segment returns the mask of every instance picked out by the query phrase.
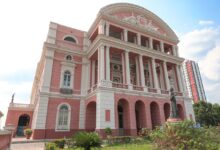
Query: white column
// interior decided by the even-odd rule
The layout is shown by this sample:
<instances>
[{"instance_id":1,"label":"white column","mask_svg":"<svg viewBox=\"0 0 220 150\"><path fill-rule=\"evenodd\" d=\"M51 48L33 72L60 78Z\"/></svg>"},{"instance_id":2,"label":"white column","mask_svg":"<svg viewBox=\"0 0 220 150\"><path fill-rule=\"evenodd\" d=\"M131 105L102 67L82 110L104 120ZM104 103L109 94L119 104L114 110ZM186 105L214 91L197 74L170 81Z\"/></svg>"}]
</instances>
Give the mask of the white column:
<instances>
[{"instance_id":1,"label":"white column","mask_svg":"<svg viewBox=\"0 0 220 150\"><path fill-rule=\"evenodd\" d=\"M127 33L128 33L127 29L122 30L124 31L124 41L128 42L126 41L128 41L128 37Z\"/></svg>"},{"instance_id":2,"label":"white column","mask_svg":"<svg viewBox=\"0 0 220 150\"><path fill-rule=\"evenodd\" d=\"M109 29L110 25L109 22L106 22L106 36L109 36Z\"/></svg>"},{"instance_id":3,"label":"white column","mask_svg":"<svg viewBox=\"0 0 220 150\"><path fill-rule=\"evenodd\" d=\"M164 74L165 76L166 88L169 92L170 89L170 84L168 76L167 66L166 61L163 61Z\"/></svg>"},{"instance_id":4,"label":"white column","mask_svg":"<svg viewBox=\"0 0 220 150\"><path fill-rule=\"evenodd\" d=\"M141 37L140 33L137 33L137 44L140 45L141 45Z\"/></svg>"},{"instance_id":5,"label":"white column","mask_svg":"<svg viewBox=\"0 0 220 150\"><path fill-rule=\"evenodd\" d=\"M140 68L141 82L141 86L145 87L145 79L144 74L143 61L143 56L141 55L139 55L139 64Z\"/></svg>"},{"instance_id":6,"label":"white column","mask_svg":"<svg viewBox=\"0 0 220 150\"><path fill-rule=\"evenodd\" d=\"M153 88L153 84L152 77L153 77L151 67L152 69L150 59L148 59L148 63L149 75L150 83L150 87Z\"/></svg>"},{"instance_id":7,"label":"white column","mask_svg":"<svg viewBox=\"0 0 220 150\"><path fill-rule=\"evenodd\" d=\"M91 61L92 65L92 88L94 86L95 82L95 69L96 61L94 60Z\"/></svg>"},{"instance_id":8,"label":"white column","mask_svg":"<svg viewBox=\"0 0 220 150\"><path fill-rule=\"evenodd\" d=\"M177 56L176 50L176 46L174 45L172 45L172 49L174 57L175 56Z\"/></svg>"},{"instance_id":9,"label":"white column","mask_svg":"<svg viewBox=\"0 0 220 150\"><path fill-rule=\"evenodd\" d=\"M98 34L104 34L104 26L105 22L106 21L102 20L99 22L98 29Z\"/></svg>"},{"instance_id":10,"label":"white column","mask_svg":"<svg viewBox=\"0 0 220 150\"><path fill-rule=\"evenodd\" d=\"M139 71L139 61L137 55L135 58L136 72L136 83L139 87L140 85L140 79L139 76L140 78Z\"/></svg>"},{"instance_id":11,"label":"white column","mask_svg":"<svg viewBox=\"0 0 220 150\"><path fill-rule=\"evenodd\" d=\"M130 80L130 70L129 57L129 53L126 49L125 52L125 60L126 72L126 76L127 82L129 89L133 89L132 88Z\"/></svg>"},{"instance_id":12,"label":"white column","mask_svg":"<svg viewBox=\"0 0 220 150\"><path fill-rule=\"evenodd\" d=\"M154 88L157 89L157 92L160 93L159 88L158 78L157 75L156 71L155 58L152 58L152 66L153 74L154 84Z\"/></svg>"},{"instance_id":13,"label":"white column","mask_svg":"<svg viewBox=\"0 0 220 150\"><path fill-rule=\"evenodd\" d=\"M164 44L161 40L160 42L160 46L161 52L164 52Z\"/></svg>"},{"instance_id":14,"label":"white column","mask_svg":"<svg viewBox=\"0 0 220 150\"><path fill-rule=\"evenodd\" d=\"M177 78L178 82L177 80L179 87L179 92L183 92L183 86L181 82L180 73L179 65L176 64L175 67L176 65Z\"/></svg>"},{"instance_id":15,"label":"white column","mask_svg":"<svg viewBox=\"0 0 220 150\"><path fill-rule=\"evenodd\" d=\"M102 80L106 79L104 77L105 72L104 59L104 50L105 50L103 45L101 45L98 49L98 83L100 84Z\"/></svg>"},{"instance_id":16,"label":"white column","mask_svg":"<svg viewBox=\"0 0 220 150\"><path fill-rule=\"evenodd\" d=\"M125 53L121 53L121 58L122 66L123 80L123 84L126 84L126 75L125 62Z\"/></svg>"},{"instance_id":17,"label":"white column","mask_svg":"<svg viewBox=\"0 0 220 150\"><path fill-rule=\"evenodd\" d=\"M110 60L109 51L110 47L108 46L106 46L106 80L109 81L110 81Z\"/></svg>"},{"instance_id":18,"label":"white column","mask_svg":"<svg viewBox=\"0 0 220 150\"><path fill-rule=\"evenodd\" d=\"M153 49L153 41L152 37L149 37L149 48L152 49Z\"/></svg>"}]
</instances>

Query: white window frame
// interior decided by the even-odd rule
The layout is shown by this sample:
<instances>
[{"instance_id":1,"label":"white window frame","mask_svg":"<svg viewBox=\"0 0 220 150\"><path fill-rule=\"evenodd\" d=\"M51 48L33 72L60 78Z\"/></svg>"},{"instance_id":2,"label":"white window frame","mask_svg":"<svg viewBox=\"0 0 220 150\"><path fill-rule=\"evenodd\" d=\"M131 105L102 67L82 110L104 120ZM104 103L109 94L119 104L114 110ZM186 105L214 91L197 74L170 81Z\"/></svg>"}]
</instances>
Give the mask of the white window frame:
<instances>
[{"instance_id":1,"label":"white window frame","mask_svg":"<svg viewBox=\"0 0 220 150\"><path fill-rule=\"evenodd\" d=\"M67 103L63 103L59 104L57 108L56 119L56 127L55 131L60 132L58 131L63 131L61 132L66 131L70 131L70 127L71 115L71 106ZM68 110L68 117L67 122L66 129L60 129L59 123L60 109L63 105L67 106Z\"/></svg>"},{"instance_id":2,"label":"white window frame","mask_svg":"<svg viewBox=\"0 0 220 150\"><path fill-rule=\"evenodd\" d=\"M72 38L77 42L74 44L78 44L78 40L75 36L71 35L66 35L63 37L63 41L66 37L70 37ZM67 42L74 43L74 42L67 41Z\"/></svg>"},{"instance_id":3,"label":"white window frame","mask_svg":"<svg viewBox=\"0 0 220 150\"><path fill-rule=\"evenodd\" d=\"M69 70L65 70L67 71L64 71L63 76L62 87L68 88L71 87L71 80L72 76L70 71ZM65 79L66 76L66 81Z\"/></svg>"}]
</instances>

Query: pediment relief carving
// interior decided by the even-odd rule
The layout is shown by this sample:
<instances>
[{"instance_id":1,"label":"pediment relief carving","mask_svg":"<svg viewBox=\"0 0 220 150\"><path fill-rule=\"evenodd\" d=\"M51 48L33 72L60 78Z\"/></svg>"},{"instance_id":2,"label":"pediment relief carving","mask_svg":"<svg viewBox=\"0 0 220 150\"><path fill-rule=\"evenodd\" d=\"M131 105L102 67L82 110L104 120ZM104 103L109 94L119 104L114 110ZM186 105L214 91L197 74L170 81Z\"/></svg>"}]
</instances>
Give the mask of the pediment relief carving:
<instances>
[{"instance_id":1,"label":"pediment relief carving","mask_svg":"<svg viewBox=\"0 0 220 150\"><path fill-rule=\"evenodd\" d=\"M161 29L157 26L155 24L153 21L154 20L148 19L142 15L136 14L138 15L134 15L133 11L132 14L129 16L120 16L117 14L111 14L110 16L121 21L127 22L127 23L138 26L145 29L149 31L155 32L161 35L166 36L167 36L165 32L161 31L163 30Z\"/></svg>"}]
</instances>

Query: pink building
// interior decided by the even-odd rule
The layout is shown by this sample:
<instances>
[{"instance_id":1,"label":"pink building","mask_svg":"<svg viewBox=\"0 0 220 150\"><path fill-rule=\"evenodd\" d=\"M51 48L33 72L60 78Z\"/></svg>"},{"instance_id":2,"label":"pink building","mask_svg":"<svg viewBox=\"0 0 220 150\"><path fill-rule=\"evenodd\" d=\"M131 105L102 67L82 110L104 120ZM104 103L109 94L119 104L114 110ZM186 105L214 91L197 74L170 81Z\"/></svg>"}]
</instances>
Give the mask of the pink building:
<instances>
[{"instance_id":1,"label":"pink building","mask_svg":"<svg viewBox=\"0 0 220 150\"><path fill-rule=\"evenodd\" d=\"M185 94L186 88L183 81L181 66L184 59L179 57L177 44L179 41L176 35L168 25L156 15L144 8L136 5L125 3L118 3L103 7L98 13L97 17L87 32L68 27L55 23L50 23L49 31L46 42L44 43L42 55L36 71L35 79L33 85L30 104L26 105L22 104L10 103L6 124L14 124L16 128L16 134L25 127L28 126L34 130L33 139L46 139L66 137L73 135L78 130L96 131L103 135L103 128L110 127L113 131L113 135L136 135L138 130L144 127L152 129L163 124L169 116L170 110L169 90L172 86L177 94L177 101L180 119L194 119L194 114L190 98Z\"/></svg>"}]
</instances>

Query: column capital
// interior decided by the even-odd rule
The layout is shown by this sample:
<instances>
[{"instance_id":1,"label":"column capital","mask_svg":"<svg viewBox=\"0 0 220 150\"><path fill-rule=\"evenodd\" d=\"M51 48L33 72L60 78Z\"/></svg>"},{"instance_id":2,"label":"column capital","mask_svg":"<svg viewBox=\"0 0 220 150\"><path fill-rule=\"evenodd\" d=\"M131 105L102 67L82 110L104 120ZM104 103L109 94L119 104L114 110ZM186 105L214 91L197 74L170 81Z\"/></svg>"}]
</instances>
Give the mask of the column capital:
<instances>
[{"instance_id":1,"label":"column capital","mask_svg":"<svg viewBox=\"0 0 220 150\"><path fill-rule=\"evenodd\" d=\"M131 50L124 49L125 54L126 53L129 53L130 51Z\"/></svg>"}]
</instances>

